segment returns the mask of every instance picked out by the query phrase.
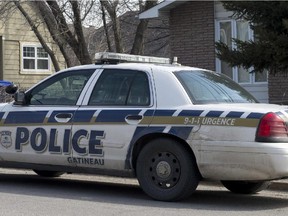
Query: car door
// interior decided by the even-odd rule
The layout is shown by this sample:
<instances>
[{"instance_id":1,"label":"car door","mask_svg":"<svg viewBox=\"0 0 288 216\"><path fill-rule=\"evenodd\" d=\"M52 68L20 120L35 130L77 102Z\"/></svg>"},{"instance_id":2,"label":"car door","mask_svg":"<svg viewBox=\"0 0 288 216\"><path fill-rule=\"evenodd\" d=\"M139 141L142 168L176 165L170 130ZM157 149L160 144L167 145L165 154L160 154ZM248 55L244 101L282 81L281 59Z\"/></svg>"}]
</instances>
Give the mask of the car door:
<instances>
[{"instance_id":1,"label":"car door","mask_svg":"<svg viewBox=\"0 0 288 216\"><path fill-rule=\"evenodd\" d=\"M3 161L10 162L15 162L25 164L66 165L70 166L75 164L70 163L69 159L72 155L71 144L71 135L72 120L76 111L79 106L80 94L93 73L96 69L79 70L60 72L51 77L46 79L25 93L25 99L24 104L18 105L11 103L5 106L1 113L0 138L0 156Z\"/></svg>"},{"instance_id":2,"label":"car door","mask_svg":"<svg viewBox=\"0 0 288 216\"><path fill-rule=\"evenodd\" d=\"M91 92L84 101L82 106L77 111L74 118L72 132L77 135L74 139L74 145L78 148L73 148L73 159L78 167L97 168L115 170L123 170L125 165L125 160L129 150L129 145L138 132L146 128L149 123L147 116L151 116L154 109L152 95L151 78L149 73L142 71L122 69L104 69L99 77L95 80L95 84L91 86ZM82 126L85 125L85 130Z\"/></svg>"}]
</instances>

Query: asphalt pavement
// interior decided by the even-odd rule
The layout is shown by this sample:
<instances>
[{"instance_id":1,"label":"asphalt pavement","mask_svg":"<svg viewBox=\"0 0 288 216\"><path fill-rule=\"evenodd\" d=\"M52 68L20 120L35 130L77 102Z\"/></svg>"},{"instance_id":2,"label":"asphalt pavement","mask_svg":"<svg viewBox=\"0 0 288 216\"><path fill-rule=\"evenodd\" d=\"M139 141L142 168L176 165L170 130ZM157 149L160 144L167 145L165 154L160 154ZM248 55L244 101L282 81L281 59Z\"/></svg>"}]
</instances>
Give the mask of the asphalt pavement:
<instances>
[{"instance_id":1,"label":"asphalt pavement","mask_svg":"<svg viewBox=\"0 0 288 216\"><path fill-rule=\"evenodd\" d=\"M274 190L287 191L288 193L288 179L283 179L279 180L273 180L267 189L268 190ZM204 181L200 182L200 184L209 185L217 185L221 186L221 183L218 181Z\"/></svg>"}]
</instances>

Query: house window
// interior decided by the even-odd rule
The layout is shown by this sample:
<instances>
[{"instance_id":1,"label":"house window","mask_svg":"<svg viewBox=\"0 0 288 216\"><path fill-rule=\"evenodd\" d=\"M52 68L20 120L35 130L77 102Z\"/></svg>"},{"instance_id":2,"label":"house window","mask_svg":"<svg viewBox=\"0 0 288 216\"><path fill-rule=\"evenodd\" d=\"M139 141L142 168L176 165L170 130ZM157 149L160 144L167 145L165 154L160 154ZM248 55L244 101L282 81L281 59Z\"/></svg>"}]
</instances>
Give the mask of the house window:
<instances>
[{"instance_id":1,"label":"house window","mask_svg":"<svg viewBox=\"0 0 288 216\"><path fill-rule=\"evenodd\" d=\"M50 59L48 54L41 46L37 45L22 45L22 71L25 72L49 72L50 70Z\"/></svg>"},{"instance_id":2,"label":"house window","mask_svg":"<svg viewBox=\"0 0 288 216\"><path fill-rule=\"evenodd\" d=\"M220 41L228 45L229 48L233 49L237 49L236 45L233 41L233 37L243 41L254 40L253 32L250 27L248 21L234 20L222 20L216 22L216 41ZM265 83L267 82L267 76L268 78L267 72L259 73L250 73L252 69L247 70L241 67L231 67L225 62L218 59L216 61L216 70L228 76L235 81L241 84Z\"/></svg>"}]
</instances>

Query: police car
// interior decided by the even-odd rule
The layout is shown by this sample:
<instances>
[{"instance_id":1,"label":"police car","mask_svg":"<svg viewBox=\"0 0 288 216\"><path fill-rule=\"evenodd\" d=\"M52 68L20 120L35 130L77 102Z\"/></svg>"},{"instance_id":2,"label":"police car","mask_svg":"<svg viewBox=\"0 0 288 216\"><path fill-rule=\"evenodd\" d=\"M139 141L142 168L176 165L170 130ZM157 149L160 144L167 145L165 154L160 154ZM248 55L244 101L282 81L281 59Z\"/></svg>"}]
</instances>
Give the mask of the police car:
<instances>
[{"instance_id":1,"label":"police car","mask_svg":"<svg viewBox=\"0 0 288 216\"><path fill-rule=\"evenodd\" d=\"M0 105L0 167L33 169L39 176L56 177L66 172L136 177L143 191L155 200L172 201L186 198L194 192L201 180L206 179L221 181L226 188L235 193L254 193L268 187L269 181L288 177L288 108L283 106L257 103L256 99L238 85L223 75L203 69L181 66L169 63L169 59L110 53L97 53L97 64L73 67L54 74L25 92L16 91L15 86L7 87L7 93L14 93L15 101Z\"/></svg>"}]
</instances>

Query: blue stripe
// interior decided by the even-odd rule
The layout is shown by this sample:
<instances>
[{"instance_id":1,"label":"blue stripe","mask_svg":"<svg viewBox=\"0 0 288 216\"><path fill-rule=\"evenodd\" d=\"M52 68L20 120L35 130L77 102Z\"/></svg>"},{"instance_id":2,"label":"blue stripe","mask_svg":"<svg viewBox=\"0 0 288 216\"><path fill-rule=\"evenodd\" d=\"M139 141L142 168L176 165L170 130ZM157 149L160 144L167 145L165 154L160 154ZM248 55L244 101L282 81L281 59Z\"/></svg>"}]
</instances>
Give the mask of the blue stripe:
<instances>
[{"instance_id":1,"label":"blue stripe","mask_svg":"<svg viewBox=\"0 0 288 216\"><path fill-rule=\"evenodd\" d=\"M0 112L0 119L2 119L5 113L6 112Z\"/></svg>"},{"instance_id":2,"label":"blue stripe","mask_svg":"<svg viewBox=\"0 0 288 216\"><path fill-rule=\"evenodd\" d=\"M153 116L155 111L156 110L147 110L144 114L144 116Z\"/></svg>"},{"instance_id":3,"label":"blue stripe","mask_svg":"<svg viewBox=\"0 0 288 216\"><path fill-rule=\"evenodd\" d=\"M229 112L226 116L228 118L239 118L245 113L243 112L239 112L231 111L233 112Z\"/></svg>"},{"instance_id":4,"label":"blue stripe","mask_svg":"<svg viewBox=\"0 0 288 216\"><path fill-rule=\"evenodd\" d=\"M154 116L172 116L175 112L177 110L156 110L154 114Z\"/></svg>"},{"instance_id":5,"label":"blue stripe","mask_svg":"<svg viewBox=\"0 0 288 216\"><path fill-rule=\"evenodd\" d=\"M249 119L250 118L255 119L259 119L265 114L261 113L252 113L254 112L250 113L247 117Z\"/></svg>"},{"instance_id":6,"label":"blue stripe","mask_svg":"<svg viewBox=\"0 0 288 216\"><path fill-rule=\"evenodd\" d=\"M205 117L218 117L224 112L222 111L211 111L207 113Z\"/></svg>"},{"instance_id":7,"label":"blue stripe","mask_svg":"<svg viewBox=\"0 0 288 216\"><path fill-rule=\"evenodd\" d=\"M96 122L125 122L125 117L128 115L135 115L139 114L141 110L102 110L99 114L96 119Z\"/></svg>"},{"instance_id":8,"label":"blue stripe","mask_svg":"<svg viewBox=\"0 0 288 216\"><path fill-rule=\"evenodd\" d=\"M79 110L81 111L77 111L74 116L73 122L90 122L93 116L96 111L97 110Z\"/></svg>"},{"instance_id":9,"label":"blue stripe","mask_svg":"<svg viewBox=\"0 0 288 216\"><path fill-rule=\"evenodd\" d=\"M15 124L32 123L43 123L48 111L24 111L22 112L9 112L9 113L4 123L7 124Z\"/></svg>"},{"instance_id":10,"label":"blue stripe","mask_svg":"<svg viewBox=\"0 0 288 216\"><path fill-rule=\"evenodd\" d=\"M139 138L144 136L145 135L153 133L162 133L164 131L165 127L161 126L162 127L155 126L157 127L148 127L144 126L140 126L138 127L137 127L133 135L131 142L132 143L136 142Z\"/></svg>"},{"instance_id":11,"label":"blue stripe","mask_svg":"<svg viewBox=\"0 0 288 216\"><path fill-rule=\"evenodd\" d=\"M201 114L201 112L202 114L204 110L182 110L179 114L178 116L200 116Z\"/></svg>"},{"instance_id":12,"label":"blue stripe","mask_svg":"<svg viewBox=\"0 0 288 216\"><path fill-rule=\"evenodd\" d=\"M184 140L187 140L193 128L193 126L188 126L190 127L172 127L168 133L171 134L175 135L175 136L179 137Z\"/></svg>"}]
</instances>

